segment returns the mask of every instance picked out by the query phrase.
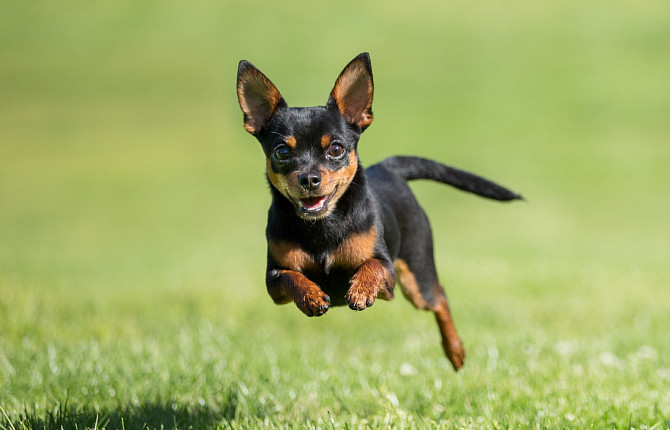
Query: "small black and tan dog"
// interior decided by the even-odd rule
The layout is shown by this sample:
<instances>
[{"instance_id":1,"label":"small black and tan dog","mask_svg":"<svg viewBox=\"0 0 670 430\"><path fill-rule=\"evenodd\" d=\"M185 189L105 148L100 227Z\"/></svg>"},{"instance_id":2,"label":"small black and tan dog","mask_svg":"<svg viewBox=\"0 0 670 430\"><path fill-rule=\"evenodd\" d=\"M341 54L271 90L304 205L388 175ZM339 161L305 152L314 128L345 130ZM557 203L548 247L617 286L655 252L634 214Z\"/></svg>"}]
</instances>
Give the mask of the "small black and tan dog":
<instances>
[{"instance_id":1,"label":"small black and tan dog","mask_svg":"<svg viewBox=\"0 0 670 430\"><path fill-rule=\"evenodd\" d=\"M373 80L369 55L364 52L351 61L340 74L325 106L290 109L278 90L266 76L247 61L240 61L237 78L237 92L246 130L258 139L266 156L266 168L272 196L266 232L268 246L266 284L270 296L278 304L293 302L308 316L324 315L331 306L346 305L358 311L371 307L377 298L391 300L397 278L405 296L416 308L432 311L436 317L446 355L456 371L464 364L465 352L452 320L443 287L439 284L434 262L432 234L428 219L407 184L408 179L430 179L489 198L504 201L519 199L519 195L480 177L433 161L415 157L392 157L366 169L360 165L357 150L360 134L372 123Z\"/></svg>"}]
</instances>

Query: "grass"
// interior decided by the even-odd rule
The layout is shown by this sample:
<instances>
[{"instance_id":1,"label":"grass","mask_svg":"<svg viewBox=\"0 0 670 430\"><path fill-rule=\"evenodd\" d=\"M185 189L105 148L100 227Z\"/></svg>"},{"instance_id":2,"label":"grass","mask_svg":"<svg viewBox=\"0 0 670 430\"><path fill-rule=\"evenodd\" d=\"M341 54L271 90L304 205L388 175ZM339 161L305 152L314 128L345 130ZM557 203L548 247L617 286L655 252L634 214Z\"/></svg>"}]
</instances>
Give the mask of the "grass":
<instances>
[{"instance_id":1,"label":"grass","mask_svg":"<svg viewBox=\"0 0 670 430\"><path fill-rule=\"evenodd\" d=\"M0 3L0 405L0 429L240 428L670 428L669 242L670 82L670 13L661 1L561 2L390 4L386 2L310 4L296 2L191 4L133 3ZM434 226L438 267L469 356L462 372L453 373L442 353L431 315L415 311L402 297L360 313L332 308L324 318L306 319L292 305L276 307L263 290L265 248L263 232L268 200L261 149L243 130L234 90L236 64L245 57L269 75L292 105L322 104L341 68L360 51L371 51L376 86L375 121L359 144L365 165L391 154L415 153L486 175L525 194L529 202L502 206L431 184L417 183L414 187Z\"/></svg>"}]
</instances>

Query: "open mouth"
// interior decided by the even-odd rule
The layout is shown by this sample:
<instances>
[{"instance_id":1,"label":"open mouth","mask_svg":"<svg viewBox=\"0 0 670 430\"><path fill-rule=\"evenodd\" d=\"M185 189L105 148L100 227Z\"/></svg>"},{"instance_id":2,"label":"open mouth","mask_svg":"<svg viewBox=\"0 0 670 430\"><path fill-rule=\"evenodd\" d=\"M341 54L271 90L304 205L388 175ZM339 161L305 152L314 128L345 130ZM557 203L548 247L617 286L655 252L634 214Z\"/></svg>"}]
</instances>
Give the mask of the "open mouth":
<instances>
[{"instance_id":1,"label":"open mouth","mask_svg":"<svg viewBox=\"0 0 670 430\"><path fill-rule=\"evenodd\" d=\"M297 199L297 208L300 216L310 218L317 217L325 213L328 209L328 205L336 190L327 195L302 198Z\"/></svg>"}]
</instances>

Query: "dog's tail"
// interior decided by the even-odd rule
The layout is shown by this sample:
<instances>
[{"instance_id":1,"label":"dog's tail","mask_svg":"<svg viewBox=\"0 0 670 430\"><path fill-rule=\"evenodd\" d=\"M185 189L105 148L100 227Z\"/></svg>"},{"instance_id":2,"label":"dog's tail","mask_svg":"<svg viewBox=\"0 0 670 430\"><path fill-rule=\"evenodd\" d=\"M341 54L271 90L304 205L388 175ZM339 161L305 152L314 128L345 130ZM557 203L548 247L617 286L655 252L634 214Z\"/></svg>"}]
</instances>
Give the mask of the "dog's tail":
<instances>
[{"instance_id":1,"label":"dog's tail","mask_svg":"<svg viewBox=\"0 0 670 430\"><path fill-rule=\"evenodd\" d=\"M396 156L385 159L379 164L390 171L399 175L406 180L423 179L429 179L453 186L458 189L476 194L480 196L501 201L509 201L523 198L522 196L502 186L474 174L458 169L444 165L435 161L418 157L406 156Z\"/></svg>"}]
</instances>

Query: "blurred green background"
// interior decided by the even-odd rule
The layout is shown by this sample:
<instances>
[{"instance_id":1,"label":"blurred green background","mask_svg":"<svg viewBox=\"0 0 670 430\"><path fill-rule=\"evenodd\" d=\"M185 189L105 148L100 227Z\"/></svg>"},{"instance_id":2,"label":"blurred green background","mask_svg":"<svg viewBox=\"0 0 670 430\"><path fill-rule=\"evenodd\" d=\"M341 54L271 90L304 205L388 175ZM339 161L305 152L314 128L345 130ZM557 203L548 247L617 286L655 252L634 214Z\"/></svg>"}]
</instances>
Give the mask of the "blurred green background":
<instances>
[{"instance_id":1,"label":"blurred green background","mask_svg":"<svg viewBox=\"0 0 670 430\"><path fill-rule=\"evenodd\" d=\"M124 427L204 428L234 426L416 426L497 427L670 426L670 267L668 263L670 232L670 9L664 1L368 2L290 2L0 2L0 404L15 426ZM270 77L292 107L324 104L336 77L349 60L364 50L371 53L375 82L374 123L363 135L358 152L366 166L394 153L423 155L489 177L525 195L528 203L497 204L426 182L412 185L434 224L438 268L469 356L463 372L452 373L440 349L437 331L429 314L417 312L401 297L360 314L334 308L322 319L305 319L293 305L275 307L264 291L265 219L269 200L260 145L244 131L235 93L237 61L247 58Z\"/></svg>"}]
</instances>

